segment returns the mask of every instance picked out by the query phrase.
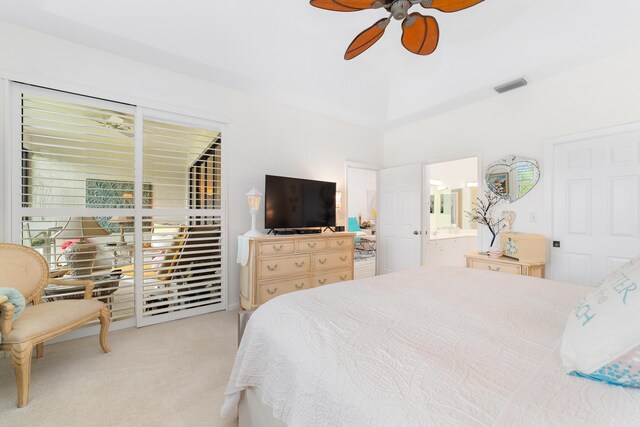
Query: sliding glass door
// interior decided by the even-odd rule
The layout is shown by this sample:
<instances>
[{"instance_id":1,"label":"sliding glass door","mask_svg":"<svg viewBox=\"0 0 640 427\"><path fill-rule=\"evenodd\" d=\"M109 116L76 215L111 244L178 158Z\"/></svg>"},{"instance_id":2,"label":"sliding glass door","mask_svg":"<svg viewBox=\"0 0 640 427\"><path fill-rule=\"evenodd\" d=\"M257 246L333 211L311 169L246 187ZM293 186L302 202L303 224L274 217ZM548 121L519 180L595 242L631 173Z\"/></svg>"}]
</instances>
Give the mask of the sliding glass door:
<instances>
[{"instance_id":1,"label":"sliding glass door","mask_svg":"<svg viewBox=\"0 0 640 427\"><path fill-rule=\"evenodd\" d=\"M40 251L49 264L53 275L64 278L91 278L97 284L94 296L110 305L114 321L125 321L139 326L224 309L226 305L224 283L224 245L222 125L218 123L60 92L15 84L13 96L12 135L9 150L13 160L11 202L12 208L13 240ZM82 297L81 288L62 288L50 285L44 291L44 301Z\"/></svg>"}]
</instances>

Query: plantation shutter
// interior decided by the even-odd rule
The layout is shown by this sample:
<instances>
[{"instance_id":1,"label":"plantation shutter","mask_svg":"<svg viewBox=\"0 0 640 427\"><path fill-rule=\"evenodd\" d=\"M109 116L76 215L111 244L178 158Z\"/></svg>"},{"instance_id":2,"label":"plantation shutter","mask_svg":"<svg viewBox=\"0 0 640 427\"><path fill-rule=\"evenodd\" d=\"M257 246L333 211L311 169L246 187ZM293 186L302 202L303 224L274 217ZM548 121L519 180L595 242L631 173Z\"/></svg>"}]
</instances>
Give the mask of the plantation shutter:
<instances>
[{"instance_id":1,"label":"plantation shutter","mask_svg":"<svg viewBox=\"0 0 640 427\"><path fill-rule=\"evenodd\" d=\"M48 91L37 88L25 88L16 99L20 125L15 127L20 161L18 191L21 199L16 201L22 232L22 244L34 248L44 256L54 275L60 278L90 279L95 282L94 299L102 300L111 307L113 321L132 318L134 314L133 277L127 280L118 269L133 263L133 241L120 241L120 223L114 222L113 218L133 216L134 170L134 109L129 106ZM43 301L82 298L84 289L77 287L46 286Z\"/></svg>"},{"instance_id":2,"label":"plantation shutter","mask_svg":"<svg viewBox=\"0 0 640 427\"><path fill-rule=\"evenodd\" d=\"M145 324L219 309L224 303L223 287L222 138L220 130L201 124L187 125L173 121L165 116L164 120L150 118L144 119L143 146L143 182L153 183L153 203L143 206L143 284L138 316L140 323Z\"/></svg>"},{"instance_id":3,"label":"plantation shutter","mask_svg":"<svg viewBox=\"0 0 640 427\"><path fill-rule=\"evenodd\" d=\"M12 197L13 240L35 249L43 255L55 276L64 279L91 279L96 283L93 298L106 302L111 309L114 325L144 325L226 309L224 258L223 163L222 126L214 122L30 86L14 84L11 157L14 163ZM44 301L82 298L84 289L47 285L43 297Z\"/></svg>"}]
</instances>

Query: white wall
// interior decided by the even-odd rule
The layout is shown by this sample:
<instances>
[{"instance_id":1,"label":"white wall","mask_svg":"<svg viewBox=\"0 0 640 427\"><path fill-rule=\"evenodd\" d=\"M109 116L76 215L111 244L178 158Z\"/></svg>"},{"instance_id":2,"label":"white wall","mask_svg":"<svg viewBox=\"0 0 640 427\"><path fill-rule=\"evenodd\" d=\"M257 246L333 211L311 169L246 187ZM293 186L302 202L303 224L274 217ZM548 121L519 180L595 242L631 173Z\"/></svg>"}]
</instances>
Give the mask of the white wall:
<instances>
[{"instance_id":1,"label":"white wall","mask_svg":"<svg viewBox=\"0 0 640 427\"><path fill-rule=\"evenodd\" d=\"M514 210L518 215L513 229L546 234L549 219L545 215L544 192L546 174L544 162L545 141L558 137L640 120L640 49L621 54L530 85L526 87L391 130L385 133L384 158L386 167L419 162L428 163L479 155L482 167L508 154L532 157L541 162L542 180L527 196L511 205L503 205L497 209ZM489 243L485 235L482 244L484 248ZM535 214L538 222L531 222L531 214Z\"/></svg>"},{"instance_id":2,"label":"white wall","mask_svg":"<svg viewBox=\"0 0 640 427\"><path fill-rule=\"evenodd\" d=\"M253 185L264 191L264 174L272 174L338 182L338 190L344 190L344 169L346 160L382 165L382 133L265 100L234 89L224 87L79 45L9 24L0 21L0 39L11 43L0 43L0 79L9 79L163 110L195 115L229 123L229 131L223 140L227 154L228 270L229 304L237 304L239 296L239 266L234 262L237 245L236 236L250 229L250 218L245 194ZM263 224L264 212L259 213L259 226ZM0 189L6 184L0 181Z\"/></svg>"}]
</instances>

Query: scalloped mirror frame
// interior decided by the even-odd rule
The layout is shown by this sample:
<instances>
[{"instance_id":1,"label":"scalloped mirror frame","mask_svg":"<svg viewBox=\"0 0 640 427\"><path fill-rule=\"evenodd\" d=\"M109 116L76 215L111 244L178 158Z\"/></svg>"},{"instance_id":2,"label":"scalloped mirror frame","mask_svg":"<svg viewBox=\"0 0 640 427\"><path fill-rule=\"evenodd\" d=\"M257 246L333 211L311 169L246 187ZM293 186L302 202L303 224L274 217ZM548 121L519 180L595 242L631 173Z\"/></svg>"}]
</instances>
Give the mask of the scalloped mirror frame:
<instances>
[{"instance_id":1,"label":"scalloped mirror frame","mask_svg":"<svg viewBox=\"0 0 640 427\"><path fill-rule=\"evenodd\" d=\"M512 203L523 197L536 186L540 179L540 169L537 160L513 155L509 155L489 165L485 170L484 181L487 189L498 196L503 200Z\"/></svg>"}]
</instances>

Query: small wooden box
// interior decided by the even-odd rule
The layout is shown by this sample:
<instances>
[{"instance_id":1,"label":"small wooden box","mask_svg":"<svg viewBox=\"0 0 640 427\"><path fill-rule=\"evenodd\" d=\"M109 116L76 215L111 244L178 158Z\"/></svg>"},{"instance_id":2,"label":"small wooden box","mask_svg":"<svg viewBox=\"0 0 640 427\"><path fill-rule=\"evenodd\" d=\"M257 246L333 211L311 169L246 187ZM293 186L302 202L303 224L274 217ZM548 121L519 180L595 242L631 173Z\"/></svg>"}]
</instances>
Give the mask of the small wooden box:
<instances>
[{"instance_id":1,"label":"small wooden box","mask_svg":"<svg viewBox=\"0 0 640 427\"><path fill-rule=\"evenodd\" d=\"M500 247L504 252L504 256L512 258L524 262L539 262L544 263L546 260L546 240L545 236L537 234L510 232L502 232L500 235Z\"/></svg>"}]
</instances>

